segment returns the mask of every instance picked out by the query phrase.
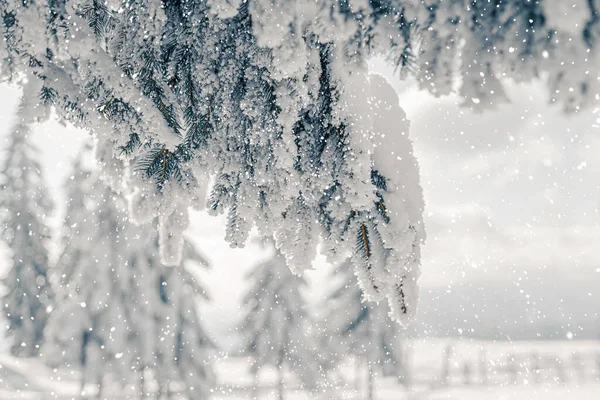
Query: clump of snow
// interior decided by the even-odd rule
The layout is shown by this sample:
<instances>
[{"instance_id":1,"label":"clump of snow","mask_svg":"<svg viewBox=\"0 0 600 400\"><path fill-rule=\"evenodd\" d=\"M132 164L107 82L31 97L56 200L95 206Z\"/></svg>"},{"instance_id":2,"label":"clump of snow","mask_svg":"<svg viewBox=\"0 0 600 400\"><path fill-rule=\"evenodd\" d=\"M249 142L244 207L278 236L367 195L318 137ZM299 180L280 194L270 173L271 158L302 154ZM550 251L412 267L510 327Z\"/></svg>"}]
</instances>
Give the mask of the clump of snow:
<instances>
[{"instance_id":1,"label":"clump of snow","mask_svg":"<svg viewBox=\"0 0 600 400\"><path fill-rule=\"evenodd\" d=\"M207 0L207 3L212 13L216 14L219 18L224 19L231 18L235 16L241 3L241 0Z\"/></svg>"}]
</instances>

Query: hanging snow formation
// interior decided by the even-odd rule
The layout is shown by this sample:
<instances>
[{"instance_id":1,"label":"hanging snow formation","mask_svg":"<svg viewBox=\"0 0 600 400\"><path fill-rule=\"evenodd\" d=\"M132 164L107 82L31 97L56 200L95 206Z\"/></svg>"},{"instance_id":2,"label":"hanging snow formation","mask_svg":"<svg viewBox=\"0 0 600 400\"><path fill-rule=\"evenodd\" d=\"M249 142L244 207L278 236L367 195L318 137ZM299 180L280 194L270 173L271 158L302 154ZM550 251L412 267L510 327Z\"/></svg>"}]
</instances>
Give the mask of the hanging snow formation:
<instances>
[{"instance_id":1,"label":"hanging snow formation","mask_svg":"<svg viewBox=\"0 0 600 400\"><path fill-rule=\"evenodd\" d=\"M507 100L499 77L509 76L521 81L545 75L552 99L574 113L599 101L598 52L594 45L599 34L596 1L577 1L574 9L554 8L555 1L527 1L477 2L471 1L417 2L410 0L293 1L273 0L117 0L106 2L95 0L55 0L32 2L11 0L0 2L2 40L0 44L1 76L17 83L35 82L40 105L55 106L60 117L92 132L99 142L98 157L107 181L117 190L126 188L132 199L131 212L137 222L158 220L162 261L177 266L183 246L182 232L188 224L187 207L208 205L210 212L227 214L227 240L235 247L243 247L253 226L264 236L273 236L288 265L298 274L310 265L320 240L327 254L336 261L351 255L360 283L368 299L389 298L394 318L405 322L414 314L421 241L425 238L421 215L423 208L416 165L407 136L407 126L387 83L367 75L366 59L374 55L385 55L405 72L415 75L423 88L437 95L447 94L456 87L468 106L483 110ZM210 177L215 179L207 199L206 192Z\"/></svg>"}]
</instances>

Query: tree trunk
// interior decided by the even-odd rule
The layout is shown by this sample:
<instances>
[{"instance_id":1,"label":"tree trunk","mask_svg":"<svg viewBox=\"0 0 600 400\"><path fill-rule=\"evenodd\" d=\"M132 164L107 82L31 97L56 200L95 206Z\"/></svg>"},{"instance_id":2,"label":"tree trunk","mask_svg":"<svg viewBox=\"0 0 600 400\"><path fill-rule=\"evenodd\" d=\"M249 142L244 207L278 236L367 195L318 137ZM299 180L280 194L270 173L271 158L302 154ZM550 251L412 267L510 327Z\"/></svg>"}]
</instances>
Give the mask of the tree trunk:
<instances>
[{"instance_id":1,"label":"tree trunk","mask_svg":"<svg viewBox=\"0 0 600 400\"><path fill-rule=\"evenodd\" d=\"M481 349L480 352L479 368L480 382L481 385L486 386L488 385L488 365L486 351L485 349Z\"/></svg>"},{"instance_id":2,"label":"tree trunk","mask_svg":"<svg viewBox=\"0 0 600 400\"><path fill-rule=\"evenodd\" d=\"M530 369L533 373L533 381L538 384L542 383L541 382L541 362L539 354L535 352L530 355L531 365Z\"/></svg>"},{"instance_id":3,"label":"tree trunk","mask_svg":"<svg viewBox=\"0 0 600 400\"><path fill-rule=\"evenodd\" d=\"M400 357L401 382L406 389L410 389L411 385L411 359L412 351L408 348L405 350L403 350L402 357Z\"/></svg>"},{"instance_id":4,"label":"tree trunk","mask_svg":"<svg viewBox=\"0 0 600 400\"><path fill-rule=\"evenodd\" d=\"M373 400L374 398L373 383L373 371L372 366L370 362L368 362L368 366L367 373L368 373L367 380L367 400Z\"/></svg>"},{"instance_id":5,"label":"tree trunk","mask_svg":"<svg viewBox=\"0 0 600 400\"><path fill-rule=\"evenodd\" d=\"M144 369L143 366L140 370L139 390L140 394L140 399L144 399L145 397L145 392L144 394L145 388L145 382L144 373Z\"/></svg>"},{"instance_id":6,"label":"tree trunk","mask_svg":"<svg viewBox=\"0 0 600 400\"><path fill-rule=\"evenodd\" d=\"M100 400L102 399L103 381L103 378L101 377L99 377L98 380L98 385L97 383L98 388L96 396L97 399Z\"/></svg>"},{"instance_id":7,"label":"tree trunk","mask_svg":"<svg viewBox=\"0 0 600 400\"><path fill-rule=\"evenodd\" d=\"M467 361L463 366L463 385L467 386L471 384L471 380L472 370L471 366Z\"/></svg>"},{"instance_id":8,"label":"tree trunk","mask_svg":"<svg viewBox=\"0 0 600 400\"><path fill-rule=\"evenodd\" d=\"M361 379L361 373L362 361L360 357L356 356L355 358L355 362L354 383L354 388L356 393L358 394L360 393L361 385L360 383Z\"/></svg>"},{"instance_id":9,"label":"tree trunk","mask_svg":"<svg viewBox=\"0 0 600 400\"><path fill-rule=\"evenodd\" d=\"M440 379L440 384L443 386L450 384L451 374L450 368L451 366L451 360L454 350L452 345L448 344L445 350L442 362L442 369Z\"/></svg>"},{"instance_id":10,"label":"tree trunk","mask_svg":"<svg viewBox=\"0 0 600 400\"><path fill-rule=\"evenodd\" d=\"M567 380L565 371L564 366L561 360L557 357L556 359L556 363L557 379L560 384L565 384Z\"/></svg>"},{"instance_id":11,"label":"tree trunk","mask_svg":"<svg viewBox=\"0 0 600 400\"><path fill-rule=\"evenodd\" d=\"M509 383L512 384L517 384L518 382L518 363L516 358L517 356L513 354L508 354L506 363L507 367L506 366L508 376L509 378Z\"/></svg>"},{"instance_id":12,"label":"tree trunk","mask_svg":"<svg viewBox=\"0 0 600 400\"><path fill-rule=\"evenodd\" d=\"M166 388L166 398L167 400L171 400L173 397L173 393L171 389L171 386L169 381L167 381Z\"/></svg>"},{"instance_id":13,"label":"tree trunk","mask_svg":"<svg viewBox=\"0 0 600 400\"><path fill-rule=\"evenodd\" d=\"M156 372L155 381L157 385L157 390L155 396L155 398L156 400L160 400L166 398L166 393L164 389L164 385L161 383L157 373Z\"/></svg>"},{"instance_id":14,"label":"tree trunk","mask_svg":"<svg viewBox=\"0 0 600 400\"><path fill-rule=\"evenodd\" d=\"M283 382L284 378L283 367L281 366L279 367L278 384L278 400L284 400L284 391Z\"/></svg>"},{"instance_id":15,"label":"tree trunk","mask_svg":"<svg viewBox=\"0 0 600 400\"><path fill-rule=\"evenodd\" d=\"M259 392L259 383L260 385L259 378L259 374L257 370L254 374L254 383L252 391L252 399L254 400L258 400Z\"/></svg>"},{"instance_id":16,"label":"tree trunk","mask_svg":"<svg viewBox=\"0 0 600 400\"><path fill-rule=\"evenodd\" d=\"M81 383L80 390L80 399L85 399L84 394L86 382L85 377L85 371L82 371Z\"/></svg>"}]
</instances>

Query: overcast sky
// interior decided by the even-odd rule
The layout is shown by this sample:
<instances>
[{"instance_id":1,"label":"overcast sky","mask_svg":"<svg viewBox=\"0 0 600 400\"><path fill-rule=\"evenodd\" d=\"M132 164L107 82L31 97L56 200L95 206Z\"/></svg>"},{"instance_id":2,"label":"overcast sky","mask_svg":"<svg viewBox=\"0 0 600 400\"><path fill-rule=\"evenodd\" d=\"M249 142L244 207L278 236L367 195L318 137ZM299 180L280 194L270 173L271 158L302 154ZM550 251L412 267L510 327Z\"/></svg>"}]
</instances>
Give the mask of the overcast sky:
<instances>
[{"instance_id":1,"label":"overcast sky","mask_svg":"<svg viewBox=\"0 0 600 400\"><path fill-rule=\"evenodd\" d=\"M528 85L509 85L507 92L512 102L482 115L459 107L460 100L452 97L437 99L420 91L413 85L391 78L391 71L378 67L393 83L411 123L411 135L419 162L426 203L425 219L428 237L423 253L423 271L421 282L423 286L441 286L463 281L514 279L514 273L551 269L560 274L582 274L600 279L599 227L600 181L600 111L586 110L577 115L565 116L558 107L548 105L548 97L540 83ZM224 220L197 213L192 216L190 235L212 262L212 271L204 277L214 300L208 311L213 316L211 324L216 327L223 317L223 324L230 324L226 316L237 309L245 270L266 253L252 243L244 250L231 250L224 241ZM44 173L57 204L64 204L59 190L69 171L70 162L88 134L49 121L35 128L35 139L43 152ZM19 90L0 84L0 146L6 148L6 137L18 100ZM318 293L322 293L327 280L321 279L327 268L320 257L315 264L317 270L310 275Z\"/></svg>"}]
</instances>

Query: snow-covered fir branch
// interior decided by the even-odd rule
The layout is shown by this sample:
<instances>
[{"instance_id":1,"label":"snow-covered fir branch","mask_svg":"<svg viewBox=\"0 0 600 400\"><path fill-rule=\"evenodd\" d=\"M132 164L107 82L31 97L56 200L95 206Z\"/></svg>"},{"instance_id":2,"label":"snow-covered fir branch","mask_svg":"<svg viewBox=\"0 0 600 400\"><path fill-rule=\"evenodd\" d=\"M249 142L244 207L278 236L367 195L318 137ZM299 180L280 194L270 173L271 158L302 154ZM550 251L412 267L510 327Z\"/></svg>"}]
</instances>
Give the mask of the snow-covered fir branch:
<instances>
[{"instance_id":1,"label":"snow-covered fir branch","mask_svg":"<svg viewBox=\"0 0 600 400\"><path fill-rule=\"evenodd\" d=\"M369 300L389 298L393 318L404 323L413 317L416 307L421 244L425 237L421 215L423 207L417 167L407 135L408 128L392 94L388 84L368 75L366 62L370 56L384 56L434 94L443 95L457 89L467 105L484 110L506 100L501 79L508 76L520 81L544 76L553 100L562 104L567 111L577 111L598 102L598 21L597 1L576 0L566 9L561 0L454 1L374 0L325 1L244 0L109 0L53 0L28 2L9 0L0 2L2 77L20 84L27 82L41 106L54 106L60 118L92 132L99 142L98 157L106 179L118 190L133 190L131 216L140 223L158 219L162 261L176 266L181 260L184 229L189 225L187 207L204 207L209 179L215 179L207 202L211 212L228 212L227 240L235 247L243 247L253 225L264 235L273 236L291 268L298 273L310 266L318 243L337 261L351 253L360 284Z\"/></svg>"}]
</instances>

